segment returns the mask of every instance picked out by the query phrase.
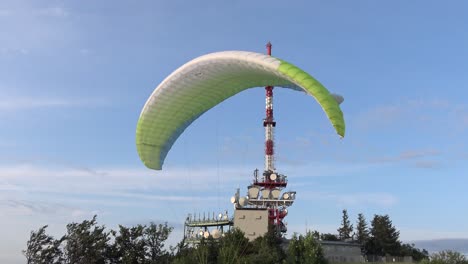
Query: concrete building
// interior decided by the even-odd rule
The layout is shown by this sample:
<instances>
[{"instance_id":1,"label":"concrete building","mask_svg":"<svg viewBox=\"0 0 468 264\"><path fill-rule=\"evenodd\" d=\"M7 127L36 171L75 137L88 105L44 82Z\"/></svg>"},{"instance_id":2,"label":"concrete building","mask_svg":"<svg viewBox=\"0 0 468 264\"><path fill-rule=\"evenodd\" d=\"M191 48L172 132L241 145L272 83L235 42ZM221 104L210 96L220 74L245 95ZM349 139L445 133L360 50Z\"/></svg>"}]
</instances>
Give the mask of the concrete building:
<instances>
[{"instance_id":1,"label":"concrete building","mask_svg":"<svg viewBox=\"0 0 468 264\"><path fill-rule=\"evenodd\" d=\"M251 241L255 240L258 237L262 236L268 232L268 209L266 208L261 209L255 208L247 208L243 209L237 208L234 213L234 227L238 228L244 232L246 237Z\"/></svg>"},{"instance_id":2,"label":"concrete building","mask_svg":"<svg viewBox=\"0 0 468 264\"><path fill-rule=\"evenodd\" d=\"M336 263L351 262L356 263L365 262L364 258L361 254L361 244L352 243L337 241L320 241L324 252L325 258L331 263Z\"/></svg>"}]
</instances>

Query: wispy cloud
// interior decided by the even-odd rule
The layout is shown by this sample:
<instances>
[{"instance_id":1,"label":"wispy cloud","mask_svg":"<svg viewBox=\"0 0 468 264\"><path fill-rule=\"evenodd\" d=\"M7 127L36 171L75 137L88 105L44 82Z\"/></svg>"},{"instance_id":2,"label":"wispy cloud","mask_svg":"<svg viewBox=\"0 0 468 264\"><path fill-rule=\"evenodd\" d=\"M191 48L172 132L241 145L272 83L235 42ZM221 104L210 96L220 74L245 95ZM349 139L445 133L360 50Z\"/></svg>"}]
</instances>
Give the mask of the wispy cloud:
<instances>
[{"instance_id":1,"label":"wispy cloud","mask_svg":"<svg viewBox=\"0 0 468 264\"><path fill-rule=\"evenodd\" d=\"M64 8L55 6L57 7L51 7L39 8L34 10L34 13L41 16L56 17L64 18L69 16L69 12Z\"/></svg>"},{"instance_id":2,"label":"wispy cloud","mask_svg":"<svg viewBox=\"0 0 468 264\"><path fill-rule=\"evenodd\" d=\"M75 208L58 203L54 203L39 201L33 201L18 199L7 199L3 200L0 200L0 207L2 211L5 215L24 215L47 214L54 214L66 212L66 214L75 215L75 212L81 210L76 208Z\"/></svg>"},{"instance_id":3,"label":"wispy cloud","mask_svg":"<svg viewBox=\"0 0 468 264\"><path fill-rule=\"evenodd\" d=\"M105 104L103 100L91 99L83 100L85 99L76 99L54 98L44 98L22 97L0 97L0 110L5 111L10 111L31 110L45 108L64 108L83 107L87 107L99 105Z\"/></svg>"},{"instance_id":4,"label":"wispy cloud","mask_svg":"<svg viewBox=\"0 0 468 264\"><path fill-rule=\"evenodd\" d=\"M44 167L24 164L13 166L0 166L0 190L12 192L26 192L30 194L53 194L72 198L88 196L106 199L110 197L123 199L165 201L181 202L215 200L216 190L213 186L217 186L222 189L244 179L239 175L237 169L223 169L220 176L218 169L194 169L190 171L183 169L175 169L168 172L155 172L144 169L99 169L95 170L84 168L54 167ZM223 182L219 181L218 176L223 178ZM210 189L212 194L205 195Z\"/></svg>"},{"instance_id":5,"label":"wispy cloud","mask_svg":"<svg viewBox=\"0 0 468 264\"><path fill-rule=\"evenodd\" d=\"M398 101L392 104L378 105L363 112L354 117L351 121L354 124L356 129L368 130L383 129L381 128L409 122L413 124L422 124L426 125L441 122L452 122L450 125L459 129L460 123L468 126L468 108L466 104L457 103L442 99L407 99ZM445 118L440 118L441 115Z\"/></svg>"},{"instance_id":6,"label":"wispy cloud","mask_svg":"<svg viewBox=\"0 0 468 264\"><path fill-rule=\"evenodd\" d=\"M345 208L349 206L366 206L370 205L382 207L389 207L393 206L398 203L397 197L391 194L387 193L371 193L373 192L365 193L341 193L319 192L313 193L306 193L301 195L304 199L313 200L322 200L331 201L336 204L340 205Z\"/></svg>"},{"instance_id":7,"label":"wispy cloud","mask_svg":"<svg viewBox=\"0 0 468 264\"><path fill-rule=\"evenodd\" d=\"M394 162L405 161L413 160L421 158L432 157L440 155L441 153L440 151L433 149L427 149L425 150L406 150L395 156L391 156L379 157L370 159L371 162L380 163Z\"/></svg>"},{"instance_id":8,"label":"wispy cloud","mask_svg":"<svg viewBox=\"0 0 468 264\"><path fill-rule=\"evenodd\" d=\"M29 52L29 50L24 48L10 48L0 47L0 55L27 55Z\"/></svg>"},{"instance_id":9,"label":"wispy cloud","mask_svg":"<svg viewBox=\"0 0 468 264\"><path fill-rule=\"evenodd\" d=\"M422 149L420 150L407 150L400 152L400 154L393 156L389 156L373 157L369 159L369 162L375 164L380 164L403 163L410 166L417 168L426 169L434 169L439 168L443 164L438 160L434 160L442 155L441 151L434 149Z\"/></svg>"},{"instance_id":10,"label":"wispy cloud","mask_svg":"<svg viewBox=\"0 0 468 264\"><path fill-rule=\"evenodd\" d=\"M422 160L420 161L414 162L414 166L418 168L429 169L434 169L439 168L441 167L441 163L437 161Z\"/></svg>"},{"instance_id":11,"label":"wispy cloud","mask_svg":"<svg viewBox=\"0 0 468 264\"><path fill-rule=\"evenodd\" d=\"M53 50L56 53L61 48L67 45L74 46L71 40L72 36L77 36L76 24L72 22L68 23L59 23L72 16L72 12L64 4L50 5L33 4L31 1L7 1L1 5L5 6L0 11L0 30L2 33L0 36L0 56L22 56L32 54L41 54L45 51Z\"/></svg>"}]
</instances>

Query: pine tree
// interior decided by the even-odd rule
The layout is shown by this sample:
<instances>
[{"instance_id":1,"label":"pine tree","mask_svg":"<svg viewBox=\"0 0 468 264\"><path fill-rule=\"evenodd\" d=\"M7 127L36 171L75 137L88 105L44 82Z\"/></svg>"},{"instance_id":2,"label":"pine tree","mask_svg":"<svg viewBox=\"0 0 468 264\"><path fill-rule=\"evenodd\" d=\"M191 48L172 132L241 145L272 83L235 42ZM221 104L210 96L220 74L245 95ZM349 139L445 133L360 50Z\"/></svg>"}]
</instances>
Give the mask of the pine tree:
<instances>
[{"instance_id":1,"label":"pine tree","mask_svg":"<svg viewBox=\"0 0 468 264\"><path fill-rule=\"evenodd\" d=\"M369 238L369 231L367 225L366 220L363 214L361 213L358 214L358 219L356 227L356 240L361 244L365 244L366 242Z\"/></svg>"},{"instance_id":2,"label":"pine tree","mask_svg":"<svg viewBox=\"0 0 468 264\"><path fill-rule=\"evenodd\" d=\"M383 256L388 254L394 256L399 255L401 244L399 240L399 233L393 225L388 215L375 215L371 223L370 238L366 246L367 252L370 254Z\"/></svg>"},{"instance_id":3,"label":"pine tree","mask_svg":"<svg viewBox=\"0 0 468 264\"><path fill-rule=\"evenodd\" d=\"M340 240L344 240L350 238L353 230L353 225L350 223L346 208L345 210L344 208L342 218L341 227L337 229Z\"/></svg>"}]
</instances>

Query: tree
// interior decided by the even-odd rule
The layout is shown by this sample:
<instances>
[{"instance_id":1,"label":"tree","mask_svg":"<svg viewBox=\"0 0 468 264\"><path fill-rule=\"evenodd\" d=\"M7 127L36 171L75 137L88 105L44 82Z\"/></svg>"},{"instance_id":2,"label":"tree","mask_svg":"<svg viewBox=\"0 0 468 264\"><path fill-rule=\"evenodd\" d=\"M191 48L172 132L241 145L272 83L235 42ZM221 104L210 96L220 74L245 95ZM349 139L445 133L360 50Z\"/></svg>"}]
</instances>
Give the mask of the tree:
<instances>
[{"instance_id":1,"label":"tree","mask_svg":"<svg viewBox=\"0 0 468 264\"><path fill-rule=\"evenodd\" d=\"M306 236L298 235L294 233L289 243L288 250L287 263L299 263L322 264L327 263L327 262L324 256L323 250L320 244L314 236L312 232L307 232Z\"/></svg>"},{"instance_id":2,"label":"tree","mask_svg":"<svg viewBox=\"0 0 468 264\"><path fill-rule=\"evenodd\" d=\"M263 236L256 238L251 244L247 253L246 263L262 263L271 264L280 263L284 260L286 256L284 251L281 245L283 241L277 234L276 229L272 224L267 233Z\"/></svg>"},{"instance_id":3,"label":"tree","mask_svg":"<svg viewBox=\"0 0 468 264\"><path fill-rule=\"evenodd\" d=\"M86 220L81 223L71 223L67 225L67 234L62 238L66 243L64 247L64 263L77 264L101 264L105 263L109 256L110 252L108 243L110 239L110 233L105 231L105 226L97 226L96 215L90 220Z\"/></svg>"},{"instance_id":4,"label":"tree","mask_svg":"<svg viewBox=\"0 0 468 264\"><path fill-rule=\"evenodd\" d=\"M42 227L37 231L32 231L29 239L27 242L27 247L23 252L26 258L28 264L126 264L138 264L171 263L173 256L174 248L171 249L172 254L164 249L164 244L172 230L172 227L168 227L166 223L157 225L151 222L149 226L139 225L132 227L127 227L120 225L118 232L112 230L106 231L105 226L98 226L95 214L91 220L85 220L81 223L71 223L66 226L67 232L60 240L56 240L45 233L47 226ZM183 243L178 244L179 252L188 255L193 251ZM193 263L193 258L188 260L179 263Z\"/></svg>"},{"instance_id":5,"label":"tree","mask_svg":"<svg viewBox=\"0 0 468 264\"><path fill-rule=\"evenodd\" d=\"M173 229L172 227L168 227L167 222L163 224L156 225L155 223L151 222L149 226L144 230L144 240L147 247L147 256L151 263L167 263L169 260L169 253L164 249L164 242L166 241Z\"/></svg>"},{"instance_id":6,"label":"tree","mask_svg":"<svg viewBox=\"0 0 468 264\"><path fill-rule=\"evenodd\" d=\"M50 264L61 263L62 259L62 252L60 248L61 240L56 240L51 236L47 235L46 232L47 224L36 231L31 231L30 238L27 242L27 249L22 251L26 258L28 264Z\"/></svg>"},{"instance_id":7,"label":"tree","mask_svg":"<svg viewBox=\"0 0 468 264\"><path fill-rule=\"evenodd\" d=\"M424 259L426 259L428 258L428 254L427 250L423 249L422 251L419 249L417 247L416 249L414 244L402 244L401 247L399 255L402 256L411 256L413 260L418 262Z\"/></svg>"},{"instance_id":8,"label":"tree","mask_svg":"<svg viewBox=\"0 0 468 264\"><path fill-rule=\"evenodd\" d=\"M145 226L139 225L130 228L120 225L119 226L119 231L117 236L115 236L113 247L114 257L114 261L118 263L145 263L146 259L146 244L143 235L145 230Z\"/></svg>"},{"instance_id":9,"label":"tree","mask_svg":"<svg viewBox=\"0 0 468 264\"><path fill-rule=\"evenodd\" d=\"M343 240L351 238L351 236L353 229L353 225L350 223L346 208L342 211L343 213L342 218L341 227L337 229L339 236L340 240Z\"/></svg>"},{"instance_id":10,"label":"tree","mask_svg":"<svg viewBox=\"0 0 468 264\"><path fill-rule=\"evenodd\" d=\"M182 239L175 247L171 247L171 251L173 256L172 263L173 264L190 264L193 262L194 248L189 246L185 241L185 239Z\"/></svg>"},{"instance_id":11,"label":"tree","mask_svg":"<svg viewBox=\"0 0 468 264\"><path fill-rule=\"evenodd\" d=\"M356 227L356 241L363 245L366 243L369 238L369 232L365 217L364 216L362 213L359 213Z\"/></svg>"},{"instance_id":12,"label":"tree","mask_svg":"<svg viewBox=\"0 0 468 264\"><path fill-rule=\"evenodd\" d=\"M388 215L374 215L372 222L371 220L370 238L366 244L366 250L369 255L376 255L383 256L387 254L395 256L400 255L401 244L399 240L399 233L393 225Z\"/></svg>"},{"instance_id":13,"label":"tree","mask_svg":"<svg viewBox=\"0 0 468 264\"><path fill-rule=\"evenodd\" d=\"M462 254L458 252L450 250L446 250L436 253L432 254L429 259L425 259L420 263L425 264L468 264L468 259Z\"/></svg>"},{"instance_id":14,"label":"tree","mask_svg":"<svg viewBox=\"0 0 468 264\"><path fill-rule=\"evenodd\" d=\"M225 264L234 263L239 263L245 256L249 248L249 242L247 238L245 238L244 234L239 228L233 228L230 232L226 233L224 237L220 239L219 246L219 250L218 261Z\"/></svg>"}]
</instances>

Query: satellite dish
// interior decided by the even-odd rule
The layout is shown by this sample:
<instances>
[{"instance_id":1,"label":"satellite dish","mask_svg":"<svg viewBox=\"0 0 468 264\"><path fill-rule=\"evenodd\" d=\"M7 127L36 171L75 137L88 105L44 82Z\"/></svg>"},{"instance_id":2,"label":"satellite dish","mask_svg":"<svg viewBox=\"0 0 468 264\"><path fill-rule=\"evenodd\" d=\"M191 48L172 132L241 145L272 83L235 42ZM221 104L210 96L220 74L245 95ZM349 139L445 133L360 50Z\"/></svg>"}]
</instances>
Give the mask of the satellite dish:
<instances>
[{"instance_id":1,"label":"satellite dish","mask_svg":"<svg viewBox=\"0 0 468 264\"><path fill-rule=\"evenodd\" d=\"M199 231L199 235L202 236L203 236L204 232L204 231L200 229Z\"/></svg>"},{"instance_id":2,"label":"satellite dish","mask_svg":"<svg viewBox=\"0 0 468 264\"><path fill-rule=\"evenodd\" d=\"M208 238L210 235L209 231L205 231L203 235L205 237L203 238Z\"/></svg>"},{"instance_id":3,"label":"satellite dish","mask_svg":"<svg viewBox=\"0 0 468 264\"><path fill-rule=\"evenodd\" d=\"M290 197L289 193L284 193L282 197L282 198L286 200L290 198Z\"/></svg>"},{"instance_id":4,"label":"satellite dish","mask_svg":"<svg viewBox=\"0 0 468 264\"><path fill-rule=\"evenodd\" d=\"M280 189L275 188L275 190L274 188L271 192L271 195L273 199L278 199L280 195L281 192Z\"/></svg>"},{"instance_id":5,"label":"satellite dish","mask_svg":"<svg viewBox=\"0 0 468 264\"><path fill-rule=\"evenodd\" d=\"M221 237L221 233L218 229L214 229L212 232L212 234L211 234L213 238L217 239Z\"/></svg>"},{"instance_id":6,"label":"satellite dish","mask_svg":"<svg viewBox=\"0 0 468 264\"><path fill-rule=\"evenodd\" d=\"M248 198L246 197L240 197L239 200L239 205L243 206L247 205L248 201Z\"/></svg>"},{"instance_id":7,"label":"satellite dish","mask_svg":"<svg viewBox=\"0 0 468 264\"><path fill-rule=\"evenodd\" d=\"M277 174L273 173L270 175L270 180L275 181L277 178Z\"/></svg>"},{"instance_id":8,"label":"satellite dish","mask_svg":"<svg viewBox=\"0 0 468 264\"><path fill-rule=\"evenodd\" d=\"M257 199L259 194L259 188L256 186L250 186L248 189L248 194L250 198Z\"/></svg>"},{"instance_id":9,"label":"satellite dish","mask_svg":"<svg viewBox=\"0 0 468 264\"><path fill-rule=\"evenodd\" d=\"M236 201L236 197L234 196L233 195L230 199L231 203L233 203L233 205Z\"/></svg>"},{"instance_id":10,"label":"satellite dish","mask_svg":"<svg viewBox=\"0 0 468 264\"><path fill-rule=\"evenodd\" d=\"M219 213L218 218L220 221L222 219L222 215L223 214Z\"/></svg>"}]
</instances>

